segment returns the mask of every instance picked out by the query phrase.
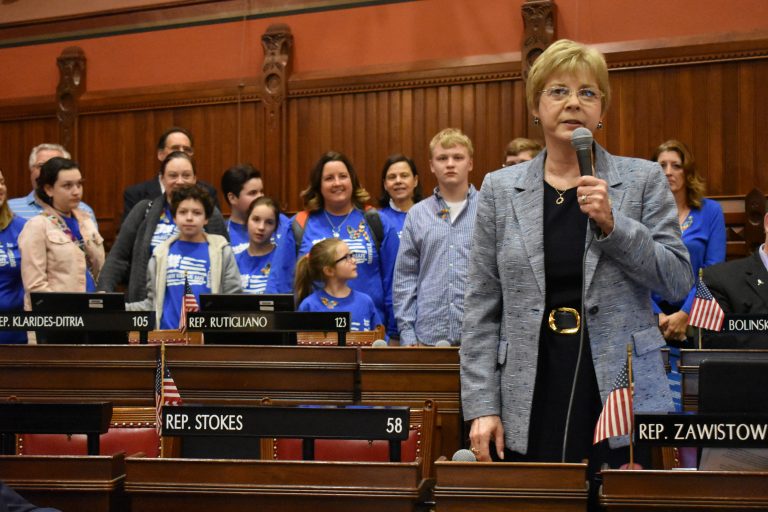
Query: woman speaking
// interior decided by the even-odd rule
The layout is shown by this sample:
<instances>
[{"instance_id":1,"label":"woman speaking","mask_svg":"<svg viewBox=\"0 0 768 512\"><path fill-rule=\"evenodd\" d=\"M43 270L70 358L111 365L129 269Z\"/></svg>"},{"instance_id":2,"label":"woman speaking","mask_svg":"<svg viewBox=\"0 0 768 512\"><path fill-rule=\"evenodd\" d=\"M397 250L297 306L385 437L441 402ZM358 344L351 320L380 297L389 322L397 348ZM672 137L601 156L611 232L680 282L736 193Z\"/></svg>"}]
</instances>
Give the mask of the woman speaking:
<instances>
[{"instance_id":1,"label":"woman speaking","mask_svg":"<svg viewBox=\"0 0 768 512\"><path fill-rule=\"evenodd\" d=\"M579 461L589 457L592 474L601 463L618 464L628 461L621 450L610 450L606 442L592 446L593 432L603 404L626 360L626 345L633 344L636 411L667 411L673 408L661 355L664 342L651 309L651 291L676 299L684 298L693 282L686 250L681 241L673 199L660 166L645 160L615 157L594 143L593 174L582 176L571 136L576 128L601 129L610 97L607 66L601 53L566 39L552 44L531 66L525 96L534 122L542 128L546 149L532 160L518 165L520 172L497 171L487 175L481 190L467 281L466 304L472 304L465 314L461 350L461 380L464 417L471 422L470 445L479 460L491 460L490 442L494 442L494 455L507 461ZM611 439L613 448L627 444L626 438Z\"/></svg>"}]
</instances>

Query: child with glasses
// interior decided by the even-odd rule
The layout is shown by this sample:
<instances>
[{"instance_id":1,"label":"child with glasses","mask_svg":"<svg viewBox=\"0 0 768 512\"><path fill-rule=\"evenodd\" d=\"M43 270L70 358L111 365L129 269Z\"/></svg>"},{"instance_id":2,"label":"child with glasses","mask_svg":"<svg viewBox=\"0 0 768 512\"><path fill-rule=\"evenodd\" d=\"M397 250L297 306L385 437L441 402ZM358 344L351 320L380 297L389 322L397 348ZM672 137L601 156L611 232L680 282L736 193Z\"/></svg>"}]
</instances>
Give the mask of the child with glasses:
<instances>
[{"instance_id":1,"label":"child with glasses","mask_svg":"<svg viewBox=\"0 0 768 512\"><path fill-rule=\"evenodd\" d=\"M296 265L295 282L296 297L299 312L350 312L350 331L369 331L384 324L370 296L362 292L354 290L348 285L348 281L357 277L357 264L355 256L344 241L334 238L327 238L314 245L308 253L300 258ZM322 282L322 287L318 286Z\"/></svg>"}]
</instances>

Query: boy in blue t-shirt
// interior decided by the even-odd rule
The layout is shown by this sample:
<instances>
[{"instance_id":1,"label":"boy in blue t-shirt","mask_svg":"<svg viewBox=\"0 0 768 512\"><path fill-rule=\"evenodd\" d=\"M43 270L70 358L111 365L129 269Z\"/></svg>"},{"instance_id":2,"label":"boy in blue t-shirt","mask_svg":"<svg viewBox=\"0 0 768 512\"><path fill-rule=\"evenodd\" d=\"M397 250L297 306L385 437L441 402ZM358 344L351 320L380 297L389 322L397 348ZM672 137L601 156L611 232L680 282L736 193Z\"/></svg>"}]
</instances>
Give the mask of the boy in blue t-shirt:
<instances>
[{"instance_id":1,"label":"boy in blue t-shirt","mask_svg":"<svg viewBox=\"0 0 768 512\"><path fill-rule=\"evenodd\" d=\"M240 276L234 255L228 241L223 236L205 233L204 228L213 212L213 203L205 190L197 186L190 186L173 191L171 209L179 233L162 243L154 250L148 266L147 298L143 301L126 304L126 309L130 311L145 310L155 310L158 329L178 329L185 290L185 281L189 286L198 302L200 293L240 293Z\"/></svg>"}]
</instances>

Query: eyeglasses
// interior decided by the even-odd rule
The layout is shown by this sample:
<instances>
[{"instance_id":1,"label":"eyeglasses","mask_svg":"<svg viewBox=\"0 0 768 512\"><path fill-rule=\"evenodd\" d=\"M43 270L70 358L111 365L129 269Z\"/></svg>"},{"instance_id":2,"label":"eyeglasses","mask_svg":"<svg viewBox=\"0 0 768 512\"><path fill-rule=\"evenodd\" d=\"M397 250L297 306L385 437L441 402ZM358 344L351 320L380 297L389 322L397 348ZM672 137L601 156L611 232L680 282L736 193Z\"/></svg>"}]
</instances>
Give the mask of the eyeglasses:
<instances>
[{"instance_id":1,"label":"eyeglasses","mask_svg":"<svg viewBox=\"0 0 768 512\"><path fill-rule=\"evenodd\" d=\"M171 145L173 146L168 146L167 149L173 152L180 151L186 153L186 154L191 156L194 154L194 150L191 146L181 145Z\"/></svg>"},{"instance_id":2,"label":"eyeglasses","mask_svg":"<svg viewBox=\"0 0 768 512\"><path fill-rule=\"evenodd\" d=\"M568 87L564 86L554 86L539 92L545 95L553 101L558 102L564 101L568 99L575 93L577 98L581 103L588 104L595 103L600 100L603 95L601 91L586 87L574 91Z\"/></svg>"},{"instance_id":3,"label":"eyeglasses","mask_svg":"<svg viewBox=\"0 0 768 512\"><path fill-rule=\"evenodd\" d=\"M334 262L334 265L340 263L345 260L349 262L354 261L355 259L354 253L350 252L339 258Z\"/></svg>"}]
</instances>

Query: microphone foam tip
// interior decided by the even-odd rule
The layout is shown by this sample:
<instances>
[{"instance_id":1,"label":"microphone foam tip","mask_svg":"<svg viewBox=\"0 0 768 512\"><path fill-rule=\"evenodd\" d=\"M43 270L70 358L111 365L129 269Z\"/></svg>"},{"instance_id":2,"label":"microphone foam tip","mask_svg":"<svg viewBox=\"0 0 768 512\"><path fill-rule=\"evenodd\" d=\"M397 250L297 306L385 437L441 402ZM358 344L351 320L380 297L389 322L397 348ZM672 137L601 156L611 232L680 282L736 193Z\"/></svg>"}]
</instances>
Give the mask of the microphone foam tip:
<instances>
[{"instance_id":1,"label":"microphone foam tip","mask_svg":"<svg viewBox=\"0 0 768 512\"><path fill-rule=\"evenodd\" d=\"M458 462L476 462L477 459L473 452L467 449L460 449L454 453L451 460Z\"/></svg>"}]
</instances>

